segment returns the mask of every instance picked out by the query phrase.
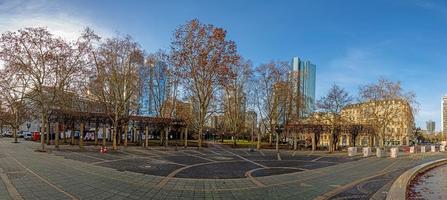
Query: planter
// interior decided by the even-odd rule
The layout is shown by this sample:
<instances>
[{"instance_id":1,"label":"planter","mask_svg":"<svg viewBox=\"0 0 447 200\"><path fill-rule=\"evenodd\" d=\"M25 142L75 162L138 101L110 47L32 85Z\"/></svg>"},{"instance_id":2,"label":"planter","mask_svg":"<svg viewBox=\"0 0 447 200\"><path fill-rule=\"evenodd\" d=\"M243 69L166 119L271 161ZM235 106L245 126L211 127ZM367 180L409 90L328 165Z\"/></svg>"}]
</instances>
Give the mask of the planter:
<instances>
[{"instance_id":1,"label":"planter","mask_svg":"<svg viewBox=\"0 0 447 200\"><path fill-rule=\"evenodd\" d=\"M392 148L390 150L390 157L393 158L397 158L399 153L399 149L396 147Z\"/></svg>"},{"instance_id":2,"label":"planter","mask_svg":"<svg viewBox=\"0 0 447 200\"><path fill-rule=\"evenodd\" d=\"M348 156L352 156L351 157L356 155L357 153L357 147L349 147L348 150Z\"/></svg>"},{"instance_id":3,"label":"planter","mask_svg":"<svg viewBox=\"0 0 447 200\"><path fill-rule=\"evenodd\" d=\"M385 150L384 150L380 148L376 148L376 156L380 158L387 156L386 155L386 154Z\"/></svg>"},{"instance_id":4,"label":"planter","mask_svg":"<svg viewBox=\"0 0 447 200\"><path fill-rule=\"evenodd\" d=\"M362 149L363 153L363 157L368 157L372 155L372 152L370 147L365 147Z\"/></svg>"},{"instance_id":5,"label":"planter","mask_svg":"<svg viewBox=\"0 0 447 200\"><path fill-rule=\"evenodd\" d=\"M435 145L431 145L431 152L436 152L436 146Z\"/></svg>"}]
</instances>

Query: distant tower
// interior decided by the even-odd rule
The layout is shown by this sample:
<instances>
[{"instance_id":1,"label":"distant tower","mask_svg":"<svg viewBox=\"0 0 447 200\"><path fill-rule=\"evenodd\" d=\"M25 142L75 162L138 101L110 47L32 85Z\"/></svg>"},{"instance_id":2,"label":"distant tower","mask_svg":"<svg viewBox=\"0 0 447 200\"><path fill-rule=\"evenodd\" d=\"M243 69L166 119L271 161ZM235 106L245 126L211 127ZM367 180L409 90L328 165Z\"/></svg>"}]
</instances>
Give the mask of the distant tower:
<instances>
[{"instance_id":1,"label":"distant tower","mask_svg":"<svg viewBox=\"0 0 447 200\"><path fill-rule=\"evenodd\" d=\"M435 131L435 122L431 120L430 120L426 122L426 127L428 132L430 133L434 133Z\"/></svg>"},{"instance_id":2,"label":"distant tower","mask_svg":"<svg viewBox=\"0 0 447 200\"><path fill-rule=\"evenodd\" d=\"M139 97L139 105L138 114L144 116L156 116L159 109L162 105L166 99L168 95L168 78L166 72L167 65L163 62L157 61L148 65L141 66L139 70L140 81L142 82Z\"/></svg>"},{"instance_id":3,"label":"distant tower","mask_svg":"<svg viewBox=\"0 0 447 200\"><path fill-rule=\"evenodd\" d=\"M443 97L441 103L441 130L443 135L445 136L447 133L447 95Z\"/></svg>"},{"instance_id":4,"label":"distant tower","mask_svg":"<svg viewBox=\"0 0 447 200\"><path fill-rule=\"evenodd\" d=\"M303 102L301 104L304 108L298 113L299 117L303 117L308 115L314 111L315 107L315 97L316 75L316 65L311 63L310 61L304 61L299 59L299 57L294 57L292 60L291 71L290 73L292 78L293 88L295 95L299 94L302 98ZM301 106L294 105L294 108L301 107Z\"/></svg>"}]
</instances>

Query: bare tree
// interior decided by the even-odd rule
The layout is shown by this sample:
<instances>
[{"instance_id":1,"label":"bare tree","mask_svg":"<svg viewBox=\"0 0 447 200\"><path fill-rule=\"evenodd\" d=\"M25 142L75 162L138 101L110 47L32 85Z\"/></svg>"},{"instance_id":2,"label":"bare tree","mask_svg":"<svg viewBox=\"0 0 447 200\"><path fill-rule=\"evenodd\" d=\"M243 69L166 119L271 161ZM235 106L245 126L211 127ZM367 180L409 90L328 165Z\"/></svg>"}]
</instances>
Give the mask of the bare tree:
<instances>
[{"instance_id":1,"label":"bare tree","mask_svg":"<svg viewBox=\"0 0 447 200\"><path fill-rule=\"evenodd\" d=\"M351 103L353 99L344 89L339 87L338 85L334 84L329 91L327 95L322 97L321 99L317 101L317 105L318 109L322 112L321 114L321 118L323 122L329 124L331 128L330 127L329 144L329 151L331 152L337 150L337 145L340 132L341 132L342 126L344 122L342 117L341 112L343 108Z\"/></svg>"},{"instance_id":2,"label":"bare tree","mask_svg":"<svg viewBox=\"0 0 447 200\"><path fill-rule=\"evenodd\" d=\"M51 110L58 107L60 102L60 98L65 92L69 84L79 73L79 69L85 66L86 53L90 45L91 40L96 38L88 28L75 42L68 42L60 38L54 36L44 28L27 28L21 29L16 32L9 32L3 33L0 39L0 59L10 66L14 66L18 72L23 74L29 78L32 90L27 95L41 116L41 140L42 146L41 150L45 149L44 137L45 127L48 123L48 119L51 114ZM46 132L49 133L48 127Z\"/></svg>"},{"instance_id":3,"label":"bare tree","mask_svg":"<svg viewBox=\"0 0 447 200\"><path fill-rule=\"evenodd\" d=\"M1 114L0 121L2 121L2 124L6 124L13 128L13 132L14 142L18 143L17 138L17 132L22 124L28 119L30 113L28 108L26 108L27 101L26 100L26 95L29 90L29 85L30 81L28 77L22 74L17 72L16 68L12 66L6 66L6 68L0 70L0 101L4 105L0 105L3 109Z\"/></svg>"},{"instance_id":4,"label":"bare tree","mask_svg":"<svg viewBox=\"0 0 447 200\"><path fill-rule=\"evenodd\" d=\"M370 122L377 133L380 142L378 146L383 147L385 144L385 137L387 133L387 128L391 125L398 123L398 119L402 116L406 116L412 121L414 115L417 111L418 107L418 103L415 99L415 93L411 92L405 92L401 86L401 82L395 82L382 78L378 80L378 82L360 87L359 94L360 101L370 104L364 109L362 109L362 116ZM406 109L400 109L396 103L401 101Z\"/></svg>"},{"instance_id":5,"label":"bare tree","mask_svg":"<svg viewBox=\"0 0 447 200\"><path fill-rule=\"evenodd\" d=\"M188 91L195 113L196 121L198 129L198 145L200 149L202 145L202 139L203 129L208 118L214 111L212 107L216 100L215 96L219 86L223 85L234 76L230 70L231 66L237 64L239 57L236 50L236 44L232 41L228 40L224 29L200 23L198 20L192 20L176 29L171 46L171 51L174 64L178 71L182 79L183 85Z\"/></svg>"},{"instance_id":6,"label":"bare tree","mask_svg":"<svg viewBox=\"0 0 447 200\"><path fill-rule=\"evenodd\" d=\"M239 63L231 67L231 71L235 76L234 78L229 80L227 84L223 86L224 93L223 108L224 116L226 124L232 132L234 140L234 144L236 145L236 141L238 136L245 131L245 115L247 104L248 82L251 78L252 74L252 64L250 60L246 61L241 59Z\"/></svg>"},{"instance_id":7,"label":"bare tree","mask_svg":"<svg viewBox=\"0 0 447 200\"><path fill-rule=\"evenodd\" d=\"M113 145L113 149L117 150L117 135L119 130L119 126L128 122L128 117L132 112L136 112L138 105L137 101L138 97L138 89L139 69L143 64L144 59L142 50L140 48L139 44L133 41L129 35L123 38L118 37L106 39L92 54L95 63L93 71L96 76L91 85L92 94L100 101L104 108L104 112L108 115L113 124L113 134L112 139ZM127 141L127 130L124 130L125 136L124 140Z\"/></svg>"},{"instance_id":8,"label":"bare tree","mask_svg":"<svg viewBox=\"0 0 447 200\"><path fill-rule=\"evenodd\" d=\"M284 106L285 100L284 96L285 96L284 90L287 86L286 79L287 81L287 76L288 62L271 62L267 64L263 64L256 68L256 77L255 94L256 103L261 122L265 128L267 133L269 133L269 144L272 145L272 135L276 135L276 148L278 155L279 160L279 134L277 131L280 125L281 121L281 117L285 111L286 107Z\"/></svg>"},{"instance_id":9,"label":"bare tree","mask_svg":"<svg viewBox=\"0 0 447 200\"><path fill-rule=\"evenodd\" d=\"M168 107L167 101L170 96L171 98L171 86L176 87L177 82L175 74L171 68L170 61L170 56L166 53L161 50L156 52L149 55L146 59L144 68L142 68L142 76L147 78L141 78L142 82L143 89L147 90L148 98L147 97L148 102L146 102L148 106L149 112L157 117L173 117L175 105ZM166 147L168 144L169 127L160 127L160 142L161 146L164 143ZM175 100L176 91L174 88L172 96ZM177 101L173 101L174 105Z\"/></svg>"}]
</instances>

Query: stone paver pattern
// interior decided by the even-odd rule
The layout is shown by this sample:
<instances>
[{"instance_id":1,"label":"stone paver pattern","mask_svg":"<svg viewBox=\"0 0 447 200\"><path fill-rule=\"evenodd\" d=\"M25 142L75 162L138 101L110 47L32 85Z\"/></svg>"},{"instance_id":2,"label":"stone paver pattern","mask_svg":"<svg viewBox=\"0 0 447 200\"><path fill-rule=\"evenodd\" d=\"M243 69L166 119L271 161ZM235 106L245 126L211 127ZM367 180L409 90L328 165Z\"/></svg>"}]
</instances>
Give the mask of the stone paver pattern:
<instances>
[{"instance_id":1,"label":"stone paver pattern","mask_svg":"<svg viewBox=\"0 0 447 200\"><path fill-rule=\"evenodd\" d=\"M23 199L287 199L341 199L349 197L359 197L359 199L368 199L372 197L385 198L379 194L386 194L386 186L407 168L445 156L442 152L410 155L403 155L396 159L369 157L348 157L343 153L328 154L322 153L281 151L281 161L277 161L276 152L272 150L252 151L245 149L233 149L214 144L201 150L194 148L177 148L151 147L147 149L140 147L120 147L119 151L103 154L99 153L97 147L88 146L81 152L77 146L62 145L59 151L48 145L49 152L35 152L39 147L39 143L24 141L15 145L9 138L0 138L0 168ZM3 181L0 184L0 199L12 199Z\"/></svg>"}]
</instances>

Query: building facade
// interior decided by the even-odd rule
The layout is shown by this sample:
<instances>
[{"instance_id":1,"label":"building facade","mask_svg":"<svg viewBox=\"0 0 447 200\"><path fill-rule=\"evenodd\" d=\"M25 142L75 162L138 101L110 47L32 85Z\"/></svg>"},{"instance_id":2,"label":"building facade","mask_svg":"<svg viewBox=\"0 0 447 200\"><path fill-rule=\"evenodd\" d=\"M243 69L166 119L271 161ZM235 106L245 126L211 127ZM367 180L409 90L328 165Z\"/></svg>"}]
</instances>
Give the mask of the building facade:
<instances>
[{"instance_id":1,"label":"building facade","mask_svg":"<svg viewBox=\"0 0 447 200\"><path fill-rule=\"evenodd\" d=\"M307 116L314 111L315 105L315 98L316 76L316 65L311 63L310 61L306 61L302 60L298 57L294 57L292 60L290 73L292 81L293 86L293 91L296 96L300 96L302 100L302 104L304 108L297 113L299 117L303 117ZM301 106L292 106L296 108Z\"/></svg>"},{"instance_id":2,"label":"building facade","mask_svg":"<svg viewBox=\"0 0 447 200\"><path fill-rule=\"evenodd\" d=\"M339 129L337 144L339 146L369 146L379 146L383 140L383 146L391 146L400 145L405 146L409 145L412 139L414 122L413 113L409 104L400 100L387 100L383 101L367 102L349 105L342 109L337 121ZM305 121L301 122L301 126L313 126L318 125L325 128L319 130L318 146L329 146L331 136L330 131L335 115L328 113L314 113ZM318 130L312 129L304 129L307 131L297 131L289 133L289 141L294 134L298 134L296 137L303 143L309 143L313 133ZM380 125L377 124L377 118L385 118L390 119L386 122L382 120ZM356 126L358 131L354 139L351 132ZM370 112L374 109L375 115ZM392 115L384 116L389 113L393 113Z\"/></svg>"},{"instance_id":3,"label":"building facade","mask_svg":"<svg viewBox=\"0 0 447 200\"><path fill-rule=\"evenodd\" d=\"M435 131L435 122L431 120L430 120L426 122L426 128L428 133L434 133Z\"/></svg>"},{"instance_id":4,"label":"building facade","mask_svg":"<svg viewBox=\"0 0 447 200\"><path fill-rule=\"evenodd\" d=\"M442 96L441 105L441 130L443 135L446 135L447 133L447 95L446 94L443 98Z\"/></svg>"},{"instance_id":5,"label":"building facade","mask_svg":"<svg viewBox=\"0 0 447 200\"><path fill-rule=\"evenodd\" d=\"M414 123L414 118L412 108L407 102L400 100L385 100L381 101L373 101L349 105L342 110L342 117L347 121L351 123L368 124L374 127L375 136L371 139L375 141L367 141L376 145L380 143L380 138L382 138L385 146L400 145L409 145L409 141L412 139L412 135Z\"/></svg>"}]
</instances>

